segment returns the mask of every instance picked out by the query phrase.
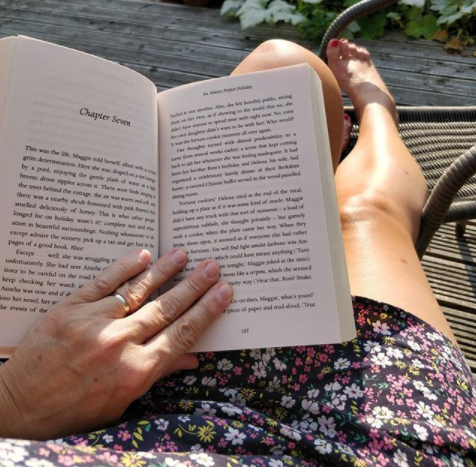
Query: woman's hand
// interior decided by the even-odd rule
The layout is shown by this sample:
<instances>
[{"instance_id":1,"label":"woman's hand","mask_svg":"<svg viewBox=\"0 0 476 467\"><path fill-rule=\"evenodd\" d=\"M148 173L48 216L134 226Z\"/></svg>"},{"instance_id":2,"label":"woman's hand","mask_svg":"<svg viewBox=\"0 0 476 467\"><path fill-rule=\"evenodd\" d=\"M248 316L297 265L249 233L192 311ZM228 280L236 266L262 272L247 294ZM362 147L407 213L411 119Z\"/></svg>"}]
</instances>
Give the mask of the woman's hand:
<instances>
[{"instance_id":1,"label":"woman's hand","mask_svg":"<svg viewBox=\"0 0 476 467\"><path fill-rule=\"evenodd\" d=\"M48 439L87 431L109 424L119 418L131 402L145 393L154 382L175 371L194 368L199 365L195 355L185 353L194 345L201 333L228 307L232 294L231 287L225 283L217 283L220 269L213 260L205 260L183 281L153 302L142 305L150 295L185 266L187 258L183 251L174 249L149 267L150 253L145 250L131 253L112 265L88 284L50 309L42 320L30 330L9 361L0 368L0 436L35 439ZM131 314L127 315L124 304L114 296L114 292L121 294L129 305Z\"/></svg>"}]
</instances>

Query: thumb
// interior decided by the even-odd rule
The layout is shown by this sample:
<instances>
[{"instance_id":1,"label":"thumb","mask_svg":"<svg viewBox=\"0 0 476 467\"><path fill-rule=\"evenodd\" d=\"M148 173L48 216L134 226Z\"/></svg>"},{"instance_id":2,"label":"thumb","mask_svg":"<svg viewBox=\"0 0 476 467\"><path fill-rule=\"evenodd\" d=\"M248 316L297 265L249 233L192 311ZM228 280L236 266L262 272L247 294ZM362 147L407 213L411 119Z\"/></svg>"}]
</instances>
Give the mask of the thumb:
<instances>
[{"instance_id":1,"label":"thumb","mask_svg":"<svg viewBox=\"0 0 476 467\"><path fill-rule=\"evenodd\" d=\"M167 374L169 374L180 371L185 370L190 370L198 368L199 364L198 358L194 354L188 353L178 358L176 362L169 367Z\"/></svg>"}]
</instances>

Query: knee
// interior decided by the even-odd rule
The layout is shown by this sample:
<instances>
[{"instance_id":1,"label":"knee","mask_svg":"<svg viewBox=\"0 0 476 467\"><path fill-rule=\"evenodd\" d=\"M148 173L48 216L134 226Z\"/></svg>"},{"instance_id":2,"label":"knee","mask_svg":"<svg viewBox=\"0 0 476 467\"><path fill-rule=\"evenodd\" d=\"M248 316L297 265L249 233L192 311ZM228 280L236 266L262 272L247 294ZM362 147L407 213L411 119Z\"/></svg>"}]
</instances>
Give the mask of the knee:
<instances>
[{"instance_id":1,"label":"knee","mask_svg":"<svg viewBox=\"0 0 476 467\"><path fill-rule=\"evenodd\" d=\"M232 74L239 74L257 71L261 71L271 69L297 64L306 63L312 65L320 62L325 67L322 61L311 52L295 43L286 40L276 39L272 39L262 43L241 62Z\"/></svg>"},{"instance_id":2,"label":"knee","mask_svg":"<svg viewBox=\"0 0 476 467\"><path fill-rule=\"evenodd\" d=\"M263 60L265 62L278 61L283 64L277 66L283 66L307 62L309 63L313 62L316 57L313 53L301 46L293 42L281 39L271 39L260 44L252 54L256 54L256 58Z\"/></svg>"},{"instance_id":3,"label":"knee","mask_svg":"<svg viewBox=\"0 0 476 467\"><path fill-rule=\"evenodd\" d=\"M403 211L390 199L386 196L377 192L368 192L355 195L339 200L339 211L341 223L343 231L351 230L356 228L360 229L363 227L381 226L383 221L385 223L390 223L394 222L400 225L403 220Z\"/></svg>"},{"instance_id":4,"label":"knee","mask_svg":"<svg viewBox=\"0 0 476 467\"><path fill-rule=\"evenodd\" d=\"M264 42L260 45L234 70L233 75L266 70L298 64L306 63L314 69L321 80L324 98L327 124L333 162L334 172L336 169L340 158L341 152L343 133L343 106L340 89L334 76L326 64L310 51L299 45L285 40L274 39Z\"/></svg>"}]
</instances>

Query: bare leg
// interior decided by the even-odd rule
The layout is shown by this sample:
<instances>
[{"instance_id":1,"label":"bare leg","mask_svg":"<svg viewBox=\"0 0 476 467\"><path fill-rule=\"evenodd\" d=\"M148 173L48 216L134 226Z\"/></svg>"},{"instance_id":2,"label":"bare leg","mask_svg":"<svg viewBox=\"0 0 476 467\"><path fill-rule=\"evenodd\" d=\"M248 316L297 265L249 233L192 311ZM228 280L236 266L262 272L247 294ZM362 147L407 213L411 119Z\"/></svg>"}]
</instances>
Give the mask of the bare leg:
<instances>
[{"instance_id":1,"label":"bare leg","mask_svg":"<svg viewBox=\"0 0 476 467\"><path fill-rule=\"evenodd\" d=\"M425 180L418 166L398 135L395 106L393 99L374 66L367 51L345 41L331 41L327 52L330 68L353 103L360 121L360 133L358 141L354 149L338 168L335 176L349 273L352 292L398 306L414 314L444 333L454 341L454 336L432 292L414 248L420 225L421 212L428 195Z\"/></svg>"},{"instance_id":2,"label":"bare leg","mask_svg":"<svg viewBox=\"0 0 476 467\"><path fill-rule=\"evenodd\" d=\"M337 166L343 142L342 102L334 77L351 98L360 120L360 137L353 151L337 169L336 182L351 289L352 293L396 305L414 314L444 333L454 341L454 337L434 297L414 248L414 243L418 233L422 208L427 196L426 184L421 172L398 135L394 101L371 62L367 51L346 42L331 42L328 53L330 72L326 65L308 50L287 41L268 41L260 46L237 67L233 74L239 74L306 62L316 70L322 80L334 167Z\"/></svg>"}]
</instances>

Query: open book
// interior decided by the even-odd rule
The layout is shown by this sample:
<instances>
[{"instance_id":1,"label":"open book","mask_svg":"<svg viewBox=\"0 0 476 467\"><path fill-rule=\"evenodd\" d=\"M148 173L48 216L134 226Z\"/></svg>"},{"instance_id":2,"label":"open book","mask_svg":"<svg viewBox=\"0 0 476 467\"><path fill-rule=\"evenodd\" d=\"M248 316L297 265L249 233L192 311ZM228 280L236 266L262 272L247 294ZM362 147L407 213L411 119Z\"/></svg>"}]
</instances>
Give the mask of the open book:
<instances>
[{"instance_id":1,"label":"open book","mask_svg":"<svg viewBox=\"0 0 476 467\"><path fill-rule=\"evenodd\" d=\"M234 302L197 344L196 351L331 343L351 339L355 332L320 81L310 66L302 65L196 83L160 93L151 81L127 68L87 54L26 37L0 39L0 186L2 227L0 231L0 354L8 355L35 321L60 299L78 289L126 251L139 247L150 249L155 257L175 246L187 250L190 261L180 280L203 259L215 258L221 266L222 277L234 286Z\"/></svg>"}]
</instances>

